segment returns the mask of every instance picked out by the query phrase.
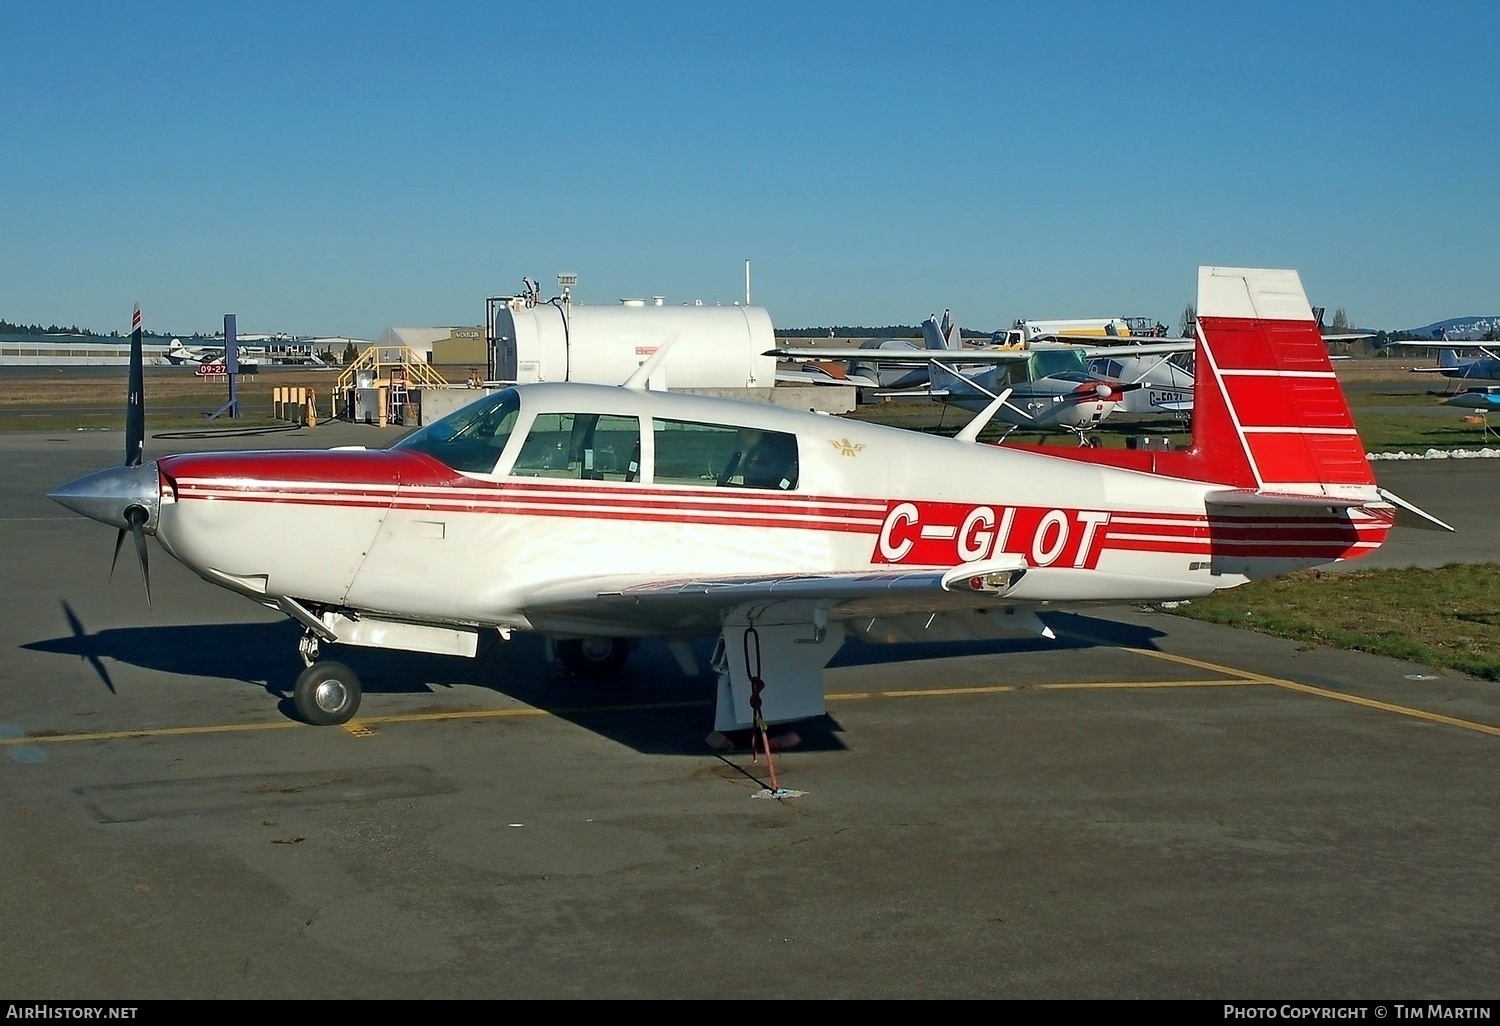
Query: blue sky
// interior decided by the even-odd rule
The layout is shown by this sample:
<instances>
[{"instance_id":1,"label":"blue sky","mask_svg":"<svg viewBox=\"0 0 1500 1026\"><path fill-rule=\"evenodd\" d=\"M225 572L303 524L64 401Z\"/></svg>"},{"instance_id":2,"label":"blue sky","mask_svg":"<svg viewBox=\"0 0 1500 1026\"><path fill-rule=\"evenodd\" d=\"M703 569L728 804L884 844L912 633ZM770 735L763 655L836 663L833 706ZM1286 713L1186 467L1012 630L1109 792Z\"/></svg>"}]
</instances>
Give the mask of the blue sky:
<instances>
[{"instance_id":1,"label":"blue sky","mask_svg":"<svg viewBox=\"0 0 1500 1026\"><path fill-rule=\"evenodd\" d=\"M1500 309L1500 4L1486 3L787 3L721 4L71 3L0 3L0 319L126 330L133 302L159 330L215 330L234 311L241 330L375 336L387 326L481 323L485 296L514 293L529 274L551 295L559 271L577 272L582 303L663 294L669 303L743 301L745 259L752 260L753 296L779 326L910 323L949 306L964 326L992 330L1020 317L1151 316L1175 326L1203 264L1297 267L1314 304L1346 309L1355 324L1394 328Z\"/></svg>"}]
</instances>

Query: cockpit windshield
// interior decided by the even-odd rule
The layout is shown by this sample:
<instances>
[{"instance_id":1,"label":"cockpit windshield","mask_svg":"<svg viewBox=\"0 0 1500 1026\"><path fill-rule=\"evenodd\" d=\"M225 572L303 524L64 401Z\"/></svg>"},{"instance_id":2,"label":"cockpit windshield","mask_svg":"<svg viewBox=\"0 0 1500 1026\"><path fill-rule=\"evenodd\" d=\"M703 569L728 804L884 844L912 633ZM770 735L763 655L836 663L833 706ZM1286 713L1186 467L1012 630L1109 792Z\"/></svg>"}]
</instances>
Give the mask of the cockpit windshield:
<instances>
[{"instance_id":1,"label":"cockpit windshield","mask_svg":"<svg viewBox=\"0 0 1500 1026\"><path fill-rule=\"evenodd\" d=\"M1086 374L1087 368L1084 350L1079 349L1062 349L1056 350L1034 351L1031 359L1031 372L1033 380L1060 375L1065 372L1074 371Z\"/></svg>"},{"instance_id":2,"label":"cockpit windshield","mask_svg":"<svg viewBox=\"0 0 1500 1026\"><path fill-rule=\"evenodd\" d=\"M508 388L480 399L403 438L392 448L412 450L431 456L454 470L472 473L492 473L519 416L521 399L515 389Z\"/></svg>"}]
</instances>

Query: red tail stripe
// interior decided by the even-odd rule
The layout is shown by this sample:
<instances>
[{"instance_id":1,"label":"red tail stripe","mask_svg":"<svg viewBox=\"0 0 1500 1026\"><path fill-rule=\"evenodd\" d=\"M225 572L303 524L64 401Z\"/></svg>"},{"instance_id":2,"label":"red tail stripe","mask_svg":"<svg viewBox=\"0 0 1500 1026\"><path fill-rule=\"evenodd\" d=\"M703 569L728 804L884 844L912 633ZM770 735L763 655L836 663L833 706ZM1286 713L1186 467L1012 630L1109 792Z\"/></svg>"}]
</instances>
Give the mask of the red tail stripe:
<instances>
[{"instance_id":1,"label":"red tail stripe","mask_svg":"<svg viewBox=\"0 0 1500 1026\"><path fill-rule=\"evenodd\" d=\"M1326 371L1331 369L1325 344L1314 322L1262 320L1247 318L1203 316L1199 319L1203 330L1212 340L1214 363L1222 370Z\"/></svg>"},{"instance_id":2,"label":"red tail stripe","mask_svg":"<svg viewBox=\"0 0 1500 1026\"><path fill-rule=\"evenodd\" d=\"M1226 377L1225 384L1242 427L1267 426L1353 429L1354 422L1335 380L1323 378L1267 377Z\"/></svg>"},{"instance_id":3,"label":"red tail stripe","mask_svg":"<svg viewBox=\"0 0 1500 1026\"><path fill-rule=\"evenodd\" d=\"M1374 480L1359 440L1354 436L1291 434L1259 434L1248 436L1249 448L1266 484L1317 482L1346 485L1373 484Z\"/></svg>"}]
</instances>

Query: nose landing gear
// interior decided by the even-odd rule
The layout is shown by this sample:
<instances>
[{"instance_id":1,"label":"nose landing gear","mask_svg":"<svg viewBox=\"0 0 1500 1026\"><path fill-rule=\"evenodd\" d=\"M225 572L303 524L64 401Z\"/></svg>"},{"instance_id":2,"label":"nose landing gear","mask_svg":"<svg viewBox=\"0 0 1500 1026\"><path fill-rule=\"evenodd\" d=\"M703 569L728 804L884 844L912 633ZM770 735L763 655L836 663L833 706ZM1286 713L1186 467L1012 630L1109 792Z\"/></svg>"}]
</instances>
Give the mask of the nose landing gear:
<instances>
[{"instance_id":1,"label":"nose landing gear","mask_svg":"<svg viewBox=\"0 0 1500 1026\"><path fill-rule=\"evenodd\" d=\"M293 690L293 703L299 717L309 724L317 726L338 725L348 722L358 710L362 693L358 676L346 665L332 661L317 661L320 650L318 638L309 630L299 641L298 650L306 668L298 677Z\"/></svg>"},{"instance_id":2,"label":"nose landing gear","mask_svg":"<svg viewBox=\"0 0 1500 1026\"><path fill-rule=\"evenodd\" d=\"M361 687L357 675L346 665L332 661L311 663L299 676L293 688L293 703L298 715L306 722L315 726L338 725L348 722L357 712L361 697Z\"/></svg>"}]
</instances>

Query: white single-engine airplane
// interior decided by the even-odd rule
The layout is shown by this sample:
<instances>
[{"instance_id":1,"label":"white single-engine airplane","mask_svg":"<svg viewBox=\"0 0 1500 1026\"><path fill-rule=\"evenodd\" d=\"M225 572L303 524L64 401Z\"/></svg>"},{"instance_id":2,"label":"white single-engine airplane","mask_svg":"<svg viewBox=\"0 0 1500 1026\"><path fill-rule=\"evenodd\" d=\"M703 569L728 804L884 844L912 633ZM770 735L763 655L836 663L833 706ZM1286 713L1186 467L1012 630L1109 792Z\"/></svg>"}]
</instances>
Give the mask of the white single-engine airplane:
<instances>
[{"instance_id":1,"label":"white single-engine airplane","mask_svg":"<svg viewBox=\"0 0 1500 1026\"><path fill-rule=\"evenodd\" d=\"M50 497L110 526L133 536L145 575L148 534L203 579L286 614L305 628L293 700L299 715L315 725L348 722L360 706L360 682L346 665L318 659L324 645L354 645L473 656L481 630L547 632L565 664L581 672L618 668L634 638L663 637L687 672L695 669L687 639L716 631L717 731L795 721L824 713L823 669L849 634L875 641L971 639L1026 629L1052 635L1034 613L1050 604L1189 599L1280 572L1366 555L1382 544L1399 513L1427 516L1377 486L1295 271L1206 267L1199 270L1196 407L1191 451L1023 450L976 443L996 400L953 439L760 404L646 390L646 383L671 346L664 346L622 387L538 382L499 390L385 449L200 453L143 460L139 365L133 367L124 465L63 484Z\"/></svg>"},{"instance_id":2,"label":"white single-engine airplane","mask_svg":"<svg viewBox=\"0 0 1500 1026\"><path fill-rule=\"evenodd\" d=\"M1047 338L979 348L934 345L882 351L880 359L886 368L921 368L908 385L926 378L929 388L902 387L873 393L881 398L931 398L979 413L998 400L993 416L1013 427L1068 430L1076 434L1082 444L1088 444L1090 434L1112 413L1124 407L1133 392L1146 392L1162 405L1143 412L1183 412L1190 408L1191 388L1175 387L1166 393L1154 389L1167 357L1191 353L1195 343L1186 339L1150 339L1106 345ZM772 352L780 360L803 361L815 359L818 350L780 349ZM1113 357L1117 367L1136 373L1134 380L1125 381L1094 369ZM934 318L923 324L926 335L940 337Z\"/></svg>"}]
</instances>

